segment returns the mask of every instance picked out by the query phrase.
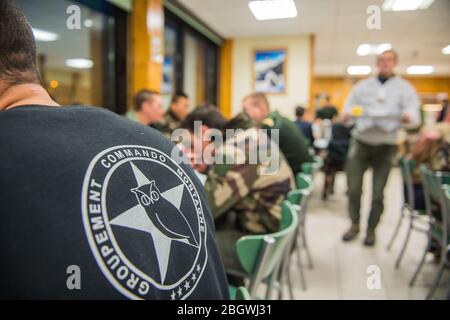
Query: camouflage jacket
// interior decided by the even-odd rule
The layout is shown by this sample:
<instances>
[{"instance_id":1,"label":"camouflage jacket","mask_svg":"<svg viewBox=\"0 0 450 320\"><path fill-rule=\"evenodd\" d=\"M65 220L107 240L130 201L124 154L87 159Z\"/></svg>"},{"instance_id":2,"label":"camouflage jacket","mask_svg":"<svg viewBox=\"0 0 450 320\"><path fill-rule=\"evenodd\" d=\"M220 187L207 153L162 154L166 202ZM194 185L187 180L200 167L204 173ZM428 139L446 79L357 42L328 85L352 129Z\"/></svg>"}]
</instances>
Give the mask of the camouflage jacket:
<instances>
[{"instance_id":1,"label":"camouflage jacket","mask_svg":"<svg viewBox=\"0 0 450 320\"><path fill-rule=\"evenodd\" d=\"M179 120L169 109L165 114L162 120L155 125L155 128L161 132L166 138L170 139L173 131L181 127L181 120Z\"/></svg>"},{"instance_id":2,"label":"camouflage jacket","mask_svg":"<svg viewBox=\"0 0 450 320\"><path fill-rule=\"evenodd\" d=\"M230 121L234 126L225 126L229 129L243 128L231 138L226 139L225 143L216 150L216 161L210 168L205 186L214 217L217 221L229 212L234 212L236 216L237 229L245 233L254 234L263 234L277 231L281 217L281 202L285 199L285 195L294 187L294 178L290 168L276 144L271 144L269 138L264 133L260 134L256 127L248 125L248 119L242 114ZM268 162L257 156L258 149L264 146L272 146L270 155L278 164L274 170ZM234 159L234 164L228 161Z\"/></svg>"}]
</instances>

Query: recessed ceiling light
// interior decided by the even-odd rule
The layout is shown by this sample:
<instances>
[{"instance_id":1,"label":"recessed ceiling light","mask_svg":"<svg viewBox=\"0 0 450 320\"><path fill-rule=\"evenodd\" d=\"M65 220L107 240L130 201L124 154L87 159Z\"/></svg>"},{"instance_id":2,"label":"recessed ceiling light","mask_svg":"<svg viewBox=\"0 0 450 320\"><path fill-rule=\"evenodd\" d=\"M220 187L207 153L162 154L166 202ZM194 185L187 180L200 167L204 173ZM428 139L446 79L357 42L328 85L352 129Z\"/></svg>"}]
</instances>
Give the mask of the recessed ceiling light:
<instances>
[{"instance_id":1,"label":"recessed ceiling light","mask_svg":"<svg viewBox=\"0 0 450 320\"><path fill-rule=\"evenodd\" d=\"M360 56L375 55L383 53L385 51L392 49L392 45L388 43L383 43L381 44L361 44L357 49L357 54Z\"/></svg>"},{"instance_id":2,"label":"recessed ceiling light","mask_svg":"<svg viewBox=\"0 0 450 320\"><path fill-rule=\"evenodd\" d=\"M441 52L446 55L449 55L450 53L450 45L449 45L445 47L444 47Z\"/></svg>"},{"instance_id":3,"label":"recessed ceiling light","mask_svg":"<svg viewBox=\"0 0 450 320\"><path fill-rule=\"evenodd\" d=\"M371 73L372 69L370 66L362 65L360 66L349 66L347 69L347 73L350 75L367 75Z\"/></svg>"},{"instance_id":4,"label":"recessed ceiling light","mask_svg":"<svg viewBox=\"0 0 450 320\"><path fill-rule=\"evenodd\" d=\"M257 20L268 20L279 19L292 18L297 16L298 12L294 1L292 0L259 0L255 1L250 1L248 5L251 11Z\"/></svg>"},{"instance_id":5,"label":"recessed ceiling light","mask_svg":"<svg viewBox=\"0 0 450 320\"><path fill-rule=\"evenodd\" d=\"M91 28L94 24L93 20L91 19L86 19L84 22L84 26L87 28Z\"/></svg>"},{"instance_id":6,"label":"recessed ceiling light","mask_svg":"<svg viewBox=\"0 0 450 320\"><path fill-rule=\"evenodd\" d=\"M407 68L407 74L416 75L424 75L433 73L435 69L434 66L428 65L412 65Z\"/></svg>"},{"instance_id":7,"label":"recessed ceiling light","mask_svg":"<svg viewBox=\"0 0 450 320\"><path fill-rule=\"evenodd\" d=\"M431 4L435 1L433 0L385 0L382 7L384 11L408 11L415 10L426 9L431 6Z\"/></svg>"},{"instance_id":8,"label":"recessed ceiling light","mask_svg":"<svg viewBox=\"0 0 450 320\"><path fill-rule=\"evenodd\" d=\"M35 28L32 28L32 31L36 41L43 42L50 42L55 41L59 39L59 34L57 34L53 32L48 31Z\"/></svg>"},{"instance_id":9,"label":"recessed ceiling light","mask_svg":"<svg viewBox=\"0 0 450 320\"><path fill-rule=\"evenodd\" d=\"M81 58L78 58L74 59L67 59L65 62L65 64L69 67L79 69L89 69L93 67L94 65L93 61L88 59Z\"/></svg>"}]
</instances>

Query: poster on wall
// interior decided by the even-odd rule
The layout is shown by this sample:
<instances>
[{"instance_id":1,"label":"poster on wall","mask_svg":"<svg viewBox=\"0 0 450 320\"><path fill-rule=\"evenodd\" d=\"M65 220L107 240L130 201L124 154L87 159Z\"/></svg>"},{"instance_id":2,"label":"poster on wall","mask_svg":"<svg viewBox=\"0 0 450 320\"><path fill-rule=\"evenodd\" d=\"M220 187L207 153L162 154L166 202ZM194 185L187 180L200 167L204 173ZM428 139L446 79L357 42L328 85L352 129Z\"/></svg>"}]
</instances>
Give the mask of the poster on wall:
<instances>
[{"instance_id":1,"label":"poster on wall","mask_svg":"<svg viewBox=\"0 0 450 320\"><path fill-rule=\"evenodd\" d=\"M287 54L287 49L273 49L271 50L254 50L253 67L254 91L269 94L286 94L286 76Z\"/></svg>"}]
</instances>

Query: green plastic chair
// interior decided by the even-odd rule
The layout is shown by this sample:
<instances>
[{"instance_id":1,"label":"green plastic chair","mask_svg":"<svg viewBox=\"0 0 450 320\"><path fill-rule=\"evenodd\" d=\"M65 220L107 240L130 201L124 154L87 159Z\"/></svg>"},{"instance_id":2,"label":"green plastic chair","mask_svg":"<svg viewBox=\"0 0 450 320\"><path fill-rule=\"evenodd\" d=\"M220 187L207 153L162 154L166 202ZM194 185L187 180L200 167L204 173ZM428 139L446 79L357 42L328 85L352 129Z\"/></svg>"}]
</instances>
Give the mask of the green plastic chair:
<instances>
[{"instance_id":1,"label":"green plastic chair","mask_svg":"<svg viewBox=\"0 0 450 320\"><path fill-rule=\"evenodd\" d=\"M311 192L312 192L313 187L313 183L312 178L310 175L303 173L298 173L295 178L296 182L296 190L307 190Z\"/></svg>"},{"instance_id":2,"label":"green plastic chair","mask_svg":"<svg viewBox=\"0 0 450 320\"><path fill-rule=\"evenodd\" d=\"M442 199L444 195L441 187L445 184L450 184L450 173L429 170L426 165L421 165L420 168L422 179L426 209L426 213L429 218L428 237L428 242L418 266L410 282L410 286L414 285L416 279L424 264L426 256L430 248L433 241L435 241L441 244L442 248L447 248L448 239L447 234L447 216L445 211L441 210L440 216L436 217L433 214L433 209L436 208L434 204L442 204L443 200ZM442 272L439 272L434 282L427 295L427 299L431 298L438 284ZM445 263L446 259L440 260Z\"/></svg>"},{"instance_id":3,"label":"green plastic chair","mask_svg":"<svg viewBox=\"0 0 450 320\"><path fill-rule=\"evenodd\" d=\"M443 254L444 256L440 259L445 258L445 266L446 268L450 268L450 260L449 262L450 256L450 186L449 184L445 184L442 188L443 194L441 205L442 212L445 212L447 229L446 235L447 239L447 247L443 249ZM450 277L449 277L447 285L447 300L450 300Z\"/></svg>"},{"instance_id":4,"label":"green plastic chair","mask_svg":"<svg viewBox=\"0 0 450 320\"><path fill-rule=\"evenodd\" d=\"M299 222L302 231L300 234L302 238L302 244L306 251L307 256L308 260L308 266L311 270L314 266L306 237L305 224L306 218L306 214L308 211L308 200L310 196L313 191L313 183L312 178L310 175L303 173L298 173L296 176L296 183L297 189L291 193L291 199L289 200L289 194L287 199L293 204L296 204L300 206L303 213L302 218ZM300 195L296 194L300 191L307 191L308 195L302 198L302 203L295 201L295 197L297 197Z\"/></svg>"},{"instance_id":5,"label":"green plastic chair","mask_svg":"<svg viewBox=\"0 0 450 320\"><path fill-rule=\"evenodd\" d=\"M301 171L306 174L313 176L317 172L323 167L323 161L321 157L316 155L317 156L313 156L313 162L307 162L302 164L302 166Z\"/></svg>"},{"instance_id":6,"label":"green plastic chair","mask_svg":"<svg viewBox=\"0 0 450 320\"><path fill-rule=\"evenodd\" d=\"M304 227L305 216L306 212L303 208L306 208L306 204L307 200L311 193L306 187L304 190L294 190L288 193L287 200L292 204L294 209L297 211L298 217L299 222L296 231L295 236L292 242L291 248L291 252L295 251L296 253L299 272L302 289L306 290L307 287L301 253L301 247L308 243L304 241L306 239ZM292 257L290 253L286 258L285 262L289 265ZM311 259L309 250L306 245L306 253L307 253L309 262L311 263ZM288 284L291 296L293 296L293 292L290 280ZM287 268L289 280L292 278L291 273L291 268ZM299 240L303 238L303 242Z\"/></svg>"},{"instance_id":7,"label":"green plastic chair","mask_svg":"<svg viewBox=\"0 0 450 320\"><path fill-rule=\"evenodd\" d=\"M416 161L402 157L399 160L399 165L401 173L403 185L405 186L406 191L403 204L400 213L399 218L386 250L390 250L399 232L402 223L405 218L408 219L408 229L394 267L399 268L401 262L407 247L411 235L413 230L423 233L427 233L427 229L423 227L429 223L425 218L429 218L423 214L426 213L415 210L414 195L414 191L413 172L416 166ZM422 222L418 226L416 222Z\"/></svg>"},{"instance_id":8,"label":"green plastic chair","mask_svg":"<svg viewBox=\"0 0 450 320\"><path fill-rule=\"evenodd\" d=\"M266 293L266 298L268 298L274 282L279 276L278 272L282 260L293 236L297 226L298 221L296 211L288 201L284 201L282 205L282 215L280 223L280 231L272 234L260 235L251 235L242 237L237 241L236 246L237 254L240 262L245 272L245 276L250 279L250 283L248 289L251 298L256 298L256 293L259 286L264 279L269 279L269 283Z\"/></svg>"},{"instance_id":9,"label":"green plastic chair","mask_svg":"<svg viewBox=\"0 0 450 320\"><path fill-rule=\"evenodd\" d=\"M249 294L248 290L244 287L239 287L229 286L229 290L230 300L251 300L250 294Z\"/></svg>"}]
</instances>

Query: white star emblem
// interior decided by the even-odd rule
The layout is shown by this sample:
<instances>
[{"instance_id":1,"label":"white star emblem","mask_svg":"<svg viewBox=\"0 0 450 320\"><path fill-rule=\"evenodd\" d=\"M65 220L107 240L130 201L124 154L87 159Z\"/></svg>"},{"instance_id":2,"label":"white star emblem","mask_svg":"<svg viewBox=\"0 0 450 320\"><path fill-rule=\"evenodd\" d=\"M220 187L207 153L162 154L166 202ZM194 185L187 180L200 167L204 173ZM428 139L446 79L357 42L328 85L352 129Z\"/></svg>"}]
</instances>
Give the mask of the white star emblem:
<instances>
[{"instance_id":1,"label":"white star emblem","mask_svg":"<svg viewBox=\"0 0 450 320\"><path fill-rule=\"evenodd\" d=\"M181 297L182 293L182 287L179 287L178 292L178 296Z\"/></svg>"},{"instance_id":2,"label":"white star emblem","mask_svg":"<svg viewBox=\"0 0 450 320\"><path fill-rule=\"evenodd\" d=\"M176 294L173 290L171 296L172 301L173 300L177 299L176 298Z\"/></svg>"},{"instance_id":3,"label":"white star emblem","mask_svg":"<svg viewBox=\"0 0 450 320\"><path fill-rule=\"evenodd\" d=\"M186 281L184 287L186 290L187 291L190 287L189 281Z\"/></svg>"},{"instance_id":4,"label":"white star emblem","mask_svg":"<svg viewBox=\"0 0 450 320\"><path fill-rule=\"evenodd\" d=\"M193 282L195 282L197 278L195 274L196 273L193 273L191 278Z\"/></svg>"}]
</instances>

